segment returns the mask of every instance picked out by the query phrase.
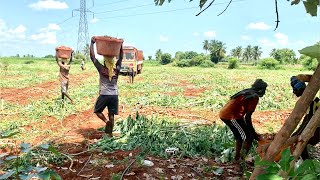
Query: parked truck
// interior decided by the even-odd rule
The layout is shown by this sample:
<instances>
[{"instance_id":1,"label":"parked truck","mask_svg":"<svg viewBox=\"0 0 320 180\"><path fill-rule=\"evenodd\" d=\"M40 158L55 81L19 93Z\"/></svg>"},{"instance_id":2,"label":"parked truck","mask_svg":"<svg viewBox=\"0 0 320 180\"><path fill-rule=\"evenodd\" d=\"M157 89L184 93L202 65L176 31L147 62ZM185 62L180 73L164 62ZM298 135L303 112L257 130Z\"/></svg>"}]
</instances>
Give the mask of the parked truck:
<instances>
[{"instance_id":1,"label":"parked truck","mask_svg":"<svg viewBox=\"0 0 320 180\"><path fill-rule=\"evenodd\" d=\"M143 51L136 48L132 46L124 46L123 48L124 54L121 67L120 73L126 74L130 73L129 72L130 67L132 67L134 72L134 75L139 74L142 72L143 62Z\"/></svg>"}]
</instances>

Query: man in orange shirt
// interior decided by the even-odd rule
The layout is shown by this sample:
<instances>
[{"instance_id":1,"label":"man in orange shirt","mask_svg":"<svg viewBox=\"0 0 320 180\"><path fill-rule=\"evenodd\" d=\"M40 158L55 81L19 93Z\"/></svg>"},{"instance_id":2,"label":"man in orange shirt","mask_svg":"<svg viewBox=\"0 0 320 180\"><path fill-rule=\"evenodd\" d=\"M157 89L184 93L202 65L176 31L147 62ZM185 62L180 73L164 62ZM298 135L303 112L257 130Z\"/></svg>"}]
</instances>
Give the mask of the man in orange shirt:
<instances>
[{"instance_id":1,"label":"man in orange shirt","mask_svg":"<svg viewBox=\"0 0 320 180\"><path fill-rule=\"evenodd\" d=\"M260 136L256 133L254 127L253 129L252 121L251 117L259 101L259 97L263 97L264 94L268 85L262 79L258 79L253 83L251 88L245 89L237 93L230 97L230 99L226 105L222 108L219 114L221 120L230 128L234 135L236 142L236 149L235 160L239 160L241 156L241 150L244 149L244 153L243 156L247 154L251 146L254 139L259 140Z\"/></svg>"}]
</instances>

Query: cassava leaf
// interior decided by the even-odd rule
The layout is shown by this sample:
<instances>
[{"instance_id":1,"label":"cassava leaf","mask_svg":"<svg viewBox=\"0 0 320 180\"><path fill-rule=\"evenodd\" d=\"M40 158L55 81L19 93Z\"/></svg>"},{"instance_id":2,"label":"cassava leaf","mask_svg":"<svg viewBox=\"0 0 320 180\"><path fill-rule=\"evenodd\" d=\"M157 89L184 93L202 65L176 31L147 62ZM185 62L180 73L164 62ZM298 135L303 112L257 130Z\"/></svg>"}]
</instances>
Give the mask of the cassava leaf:
<instances>
[{"instance_id":1,"label":"cassava leaf","mask_svg":"<svg viewBox=\"0 0 320 180\"><path fill-rule=\"evenodd\" d=\"M320 64L320 44L318 43L316 44L315 45L306 47L300 50L299 49L299 53L303 54L312 58L316 58Z\"/></svg>"}]
</instances>

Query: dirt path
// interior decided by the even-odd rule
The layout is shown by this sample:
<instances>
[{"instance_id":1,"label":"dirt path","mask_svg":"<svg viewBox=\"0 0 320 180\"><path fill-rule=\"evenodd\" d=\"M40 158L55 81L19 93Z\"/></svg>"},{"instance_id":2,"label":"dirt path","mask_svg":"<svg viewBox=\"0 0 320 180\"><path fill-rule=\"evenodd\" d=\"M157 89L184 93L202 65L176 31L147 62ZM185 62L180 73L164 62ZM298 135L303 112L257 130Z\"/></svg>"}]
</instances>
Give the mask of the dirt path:
<instances>
[{"instance_id":1,"label":"dirt path","mask_svg":"<svg viewBox=\"0 0 320 180\"><path fill-rule=\"evenodd\" d=\"M48 97L54 93L57 93L52 91L56 91L59 87L59 83L58 79L55 81L51 81L38 84L28 87L19 89L15 88L2 88L0 94L0 99L4 99L6 101L13 103L17 103L22 105L26 105L27 104L32 100L39 100L39 99ZM76 86L80 84L85 78L92 75L92 73L86 73L82 74L70 75L70 86Z\"/></svg>"}]
</instances>

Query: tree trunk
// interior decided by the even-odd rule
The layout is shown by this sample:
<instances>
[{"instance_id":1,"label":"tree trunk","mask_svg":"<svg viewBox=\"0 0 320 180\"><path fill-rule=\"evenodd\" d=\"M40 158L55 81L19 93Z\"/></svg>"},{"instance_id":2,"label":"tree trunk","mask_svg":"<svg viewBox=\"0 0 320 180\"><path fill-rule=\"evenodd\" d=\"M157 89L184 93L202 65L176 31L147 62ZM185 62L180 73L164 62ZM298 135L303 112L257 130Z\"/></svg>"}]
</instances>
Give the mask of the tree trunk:
<instances>
[{"instance_id":1,"label":"tree trunk","mask_svg":"<svg viewBox=\"0 0 320 180\"><path fill-rule=\"evenodd\" d=\"M306 88L303 94L296 103L294 108L292 112L280 130L276 135L275 138L270 145L263 159L264 160L269 161L273 161L274 157L278 154L280 149L282 146L287 140L291 135L307 110L312 101L320 87L320 66L318 66ZM263 173L264 171L263 167L256 167L253 172L250 178L250 180L255 180L257 176Z\"/></svg>"},{"instance_id":2,"label":"tree trunk","mask_svg":"<svg viewBox=\"0 0 320 180\"><path fill-rule=\"evenodd\" d=\"M294 151L293 154L295 156L296 160L291 163L291 166L292 168L295 162L300 156L307 144L310 138L313 137L314 134L317 128L320 127L320 108L319 108L312 117L300 136L299 135L299 139Z\"/></svg>"}]
</instances>

